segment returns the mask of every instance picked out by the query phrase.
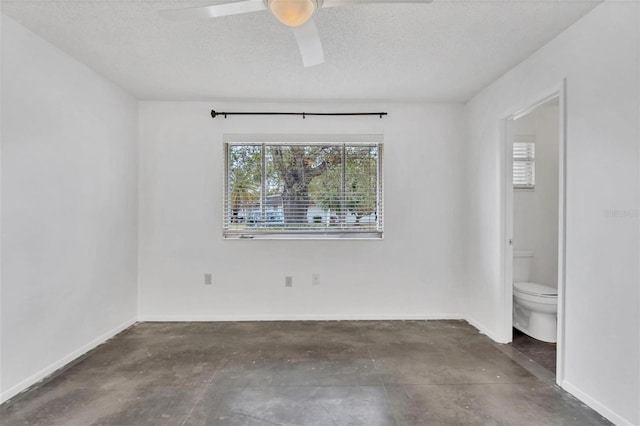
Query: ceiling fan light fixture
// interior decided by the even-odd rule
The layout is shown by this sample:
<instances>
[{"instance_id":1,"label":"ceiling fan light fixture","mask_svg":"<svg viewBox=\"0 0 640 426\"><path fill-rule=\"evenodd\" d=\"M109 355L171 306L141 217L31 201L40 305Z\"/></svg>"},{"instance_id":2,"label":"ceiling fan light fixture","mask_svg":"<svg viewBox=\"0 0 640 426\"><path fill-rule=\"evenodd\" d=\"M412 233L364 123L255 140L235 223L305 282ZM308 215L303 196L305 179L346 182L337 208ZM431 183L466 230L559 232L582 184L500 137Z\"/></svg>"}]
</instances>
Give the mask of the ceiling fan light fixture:
<instances>
[{"instance_id":1,"label":"ceiling fan light fixture","mask_svg":"<svg viewBox=\"0 0 640 426\"><path fill-rule=\"evenodd\" d=\"M317 0L268 0L267 5L272 14L282 23L288 26L293 27L299 26L307 22L317 9L319 5Z\"/></svg>"}]
</instances>

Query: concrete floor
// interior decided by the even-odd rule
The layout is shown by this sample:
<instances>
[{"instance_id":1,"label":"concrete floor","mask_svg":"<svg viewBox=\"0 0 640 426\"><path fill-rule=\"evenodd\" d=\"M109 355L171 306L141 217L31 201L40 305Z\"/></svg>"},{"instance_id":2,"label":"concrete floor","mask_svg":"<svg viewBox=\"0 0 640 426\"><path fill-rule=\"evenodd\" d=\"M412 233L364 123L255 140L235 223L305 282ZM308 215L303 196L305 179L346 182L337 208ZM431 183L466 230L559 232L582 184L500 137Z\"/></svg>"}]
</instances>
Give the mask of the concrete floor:
<instances>
[{"instance_id":1,"label":"concrete floor","mask_svg":"<svg viewBox=\"0 0 640 426\"><path fill-rule=\"evenodd\" d=\"M463 321L346 321L338 322L140 323L97 348L73 366L0 406L0 424L5 425L281 425L432 425L455 424L572 425L609 424L606 420L547 380L538 378L509 356L508 345L497 345Z\"/></svg>"},{"instance_id":2,"label":"concrete floor","mask_svg":"<svg viewBox=\"0 0 640 426\"><path fill-rule=\"evenodd\" d=\"M554 374L556 373L556 366L557 348L555 343L548 343L535 339L514 328L513 331L513 339L511 345L517 350L538 364Z\"/></svg>"}]
</instances>

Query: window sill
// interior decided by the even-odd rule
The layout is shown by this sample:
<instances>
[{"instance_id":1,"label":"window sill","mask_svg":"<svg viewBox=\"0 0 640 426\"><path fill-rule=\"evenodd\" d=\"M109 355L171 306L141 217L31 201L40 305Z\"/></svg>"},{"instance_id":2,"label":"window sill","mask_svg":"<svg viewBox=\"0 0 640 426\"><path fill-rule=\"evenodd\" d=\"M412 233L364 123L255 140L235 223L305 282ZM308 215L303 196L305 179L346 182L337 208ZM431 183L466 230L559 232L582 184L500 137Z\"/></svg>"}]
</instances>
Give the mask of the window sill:
<instances>
[{"instance_id":1,"label":"window sill","mask_svg":"<svg viewBox=\"0 0 640 426\"><path fill-rule=\"evenodd\" d=\"M235 233L226 233L222 235L225 240L383 240L383 232L362 232L360 233L328 233L324 234L318 233L258 233L254 234L246 233L239 234Z\"/></svg>"}]
</instances>

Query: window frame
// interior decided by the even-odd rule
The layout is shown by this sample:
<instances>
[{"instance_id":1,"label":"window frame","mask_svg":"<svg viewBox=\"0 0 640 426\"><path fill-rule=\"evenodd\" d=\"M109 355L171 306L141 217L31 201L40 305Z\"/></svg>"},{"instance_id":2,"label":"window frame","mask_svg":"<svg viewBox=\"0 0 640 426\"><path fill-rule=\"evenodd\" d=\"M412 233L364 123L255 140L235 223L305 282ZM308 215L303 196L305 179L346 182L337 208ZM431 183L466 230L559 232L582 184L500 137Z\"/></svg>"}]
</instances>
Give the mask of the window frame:
<instances>
[{"instance_id":1,"label":"window frame","mask_svg":"<svg viewBox=\"0 0 640 426\"><path fill-rule=\"evenodd\" d=\"M535 135L516 135L512 142L512 171L513 189L517 191L531 191L535 190L536 184L536 140ZM521 164L522 167L530 169L531 178L529 183L516 183L515 178L515 169L517 164ZM530 156L516 158L516 150L515 148L516 144L522 144L531 146L526 150L531 152Z\"/></svg>"},{"instance_id":2,"label":"window frame","mask_svg":"<svg viewBox=\"0 0 640 426\"><path fill-rule=\"evenodd\" d=\"M249 239L278 239L301 240L331 239L350 240L384 240L384 153L384 139L382 134L241 134L224 134L223 139L223 158L224 156L222 203L222 235L224 240ZM377 145L378 152L377 169L376 231L371 229L360 231L351 229L321 230L282 230L272 231L260 228L240 231L230 229L230 218L228 208L230 165L230 147L237 145L298 145L302 146L323 145L334 145L343 144L347 147L360 145L365 146ZM263 175L261 185L263 189L265 184Z\"/></svg>"}]
</instances>

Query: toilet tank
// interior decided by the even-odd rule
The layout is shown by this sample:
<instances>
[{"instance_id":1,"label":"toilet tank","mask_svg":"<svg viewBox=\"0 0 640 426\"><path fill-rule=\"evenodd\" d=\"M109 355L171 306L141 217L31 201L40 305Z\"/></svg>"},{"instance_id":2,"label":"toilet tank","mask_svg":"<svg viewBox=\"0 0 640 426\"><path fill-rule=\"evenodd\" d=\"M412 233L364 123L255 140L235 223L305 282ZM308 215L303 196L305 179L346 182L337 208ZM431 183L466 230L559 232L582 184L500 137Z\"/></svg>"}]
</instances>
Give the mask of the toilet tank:
<instances>
[{"instance_id":1,"label":"toilet tank","mask_svg":"<svg viewBox=\"0 0 640 426\"><path fill-rule=\"evenodd\" d=\"M513 256L513 282L531 282L531 273L534 254L532 251L514 251Z\"/></svg>"}]
</instances>

